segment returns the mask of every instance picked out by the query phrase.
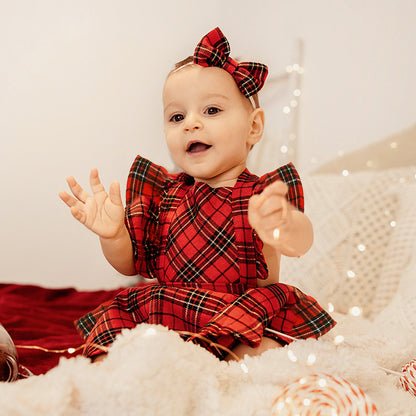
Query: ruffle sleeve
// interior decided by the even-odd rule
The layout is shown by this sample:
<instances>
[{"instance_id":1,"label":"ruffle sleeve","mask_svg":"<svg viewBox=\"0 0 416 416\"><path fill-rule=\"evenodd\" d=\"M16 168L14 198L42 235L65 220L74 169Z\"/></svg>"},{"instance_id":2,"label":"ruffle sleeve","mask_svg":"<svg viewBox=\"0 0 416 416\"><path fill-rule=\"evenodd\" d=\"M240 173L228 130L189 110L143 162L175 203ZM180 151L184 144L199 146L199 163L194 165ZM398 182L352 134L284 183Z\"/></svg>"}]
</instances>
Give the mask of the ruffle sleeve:
<instances>
[{"instance_id":1,"label":"ruffle sleeve","mask_svg":"<svg viewBox=\"0 0 416 416\"><path fill-rule=\"evenodd\" d=\"M172 175L168 174L167 170L159 166L140 156L137 156L130 170L127 182L126 195L125 223L130 235L132 243L136 270L137 273L145 277L152 278L156 278L155 272L157 267L156 260L158 256L160 248L160 231L158 226L160 206L164 191L171 180Z\"/></svg>"},{"instance_id":2,"label":"ruffle sleeve","mask_svg":"<svg viewBox=\"0 0 416 416\"><path fill-rule=\"evenodd\" d=\"M259 178L253 192L257 194L261 193L266 187L277 180L280 180L284 182L288 185L288 191L287 198L290 203L300 211L304 212L304 196L302 183L299 175L295 167L291 162L271 172L266 174Z\"/></svg>"}]
</instances>

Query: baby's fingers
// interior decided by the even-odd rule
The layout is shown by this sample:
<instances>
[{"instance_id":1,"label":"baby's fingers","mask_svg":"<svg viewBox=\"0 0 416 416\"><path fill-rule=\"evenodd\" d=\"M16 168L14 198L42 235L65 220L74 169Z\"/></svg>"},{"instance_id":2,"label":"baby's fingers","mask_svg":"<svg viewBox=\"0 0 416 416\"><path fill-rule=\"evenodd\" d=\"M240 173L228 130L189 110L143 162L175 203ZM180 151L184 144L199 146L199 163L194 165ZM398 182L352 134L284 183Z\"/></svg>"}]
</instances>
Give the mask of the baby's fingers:
<instances>
[{"instance_id":1,"label":"baby's fingers","mask_svg":"<svg viewBox=\"0 0 416 416\"><path fill-rule=\"evenodd\" d=\"M262 194L254 194L256 195L252 195L249 200L249 210L253 210L258 211L263 204L265 199L260 195Z\"/></svg>"},{"instance_id":2,"label":"baby's fingers","mask_svg":"<svg viewBox=\"0 0 416 416\"><path fill-rule=\"evenodd\" d=\"M85 203L85 202L90 195L78 184L74 177L71 176L67 178L67 182L74 196L79 200Z\"/></svg>"},{"instance_id":3,"label":"baby's fingers","mask_svg":"<svg viewBox=\"0 0 416 416\"><path fill-rule=\"evenodd\" d=\"M289 188L287 184L280 180L277 180L265 188L262 193L265 197L271 196L273 195L286 196L287 193Z\"/></svg>"},{"instance_id":4,"label":"baby's fingers","mask_svg":"<svg viewBox=\"0 0 416 416\"><path fill-rule=\"evenodd\" d=\"M99 177L98 170L95 168L91 170L90 175L90 182L91 190L92 190L94 194L105 191L104 185L102 184L100 179Z\"/></svg>"},{"instance_id":5,"label":"baby's fingers","mask_svg":"<svg viewBox=\"0 0 416 416\"><path fill-rule=\"evenodd\" d=\"M69 207L75 206L78 201L78 200L71 196L66 192L64 191L60 191L59 194L60 199Z\"/></svg>"},{"instance_id":6,"label":"baby's fingers","mask_svg":"<svg viewBox=\"0 0 416 416\"><path fill-rule=\"evenodd\" d=\"M82 203L77 199L73 197L66 192L62 190L59 194L60 199L70 208L70 211L74 218L75 218L82 223L85 224L86 220L86 215L82 212L80 208Z\"/></svg>"},{"instance_id":7,"label":"baby's fingers","mask_svg":"<svg viewBox=\"0 0 416 416\"><path fill-rule=\"evenodd\" d=\"M73 217L83 224L85 225L87 218L86 214L74 206L72 206L70 210Z\"/></svg>"},{"instance_id":8,"label":"baby's fingers","mask_svg":"<svg viewBox=\"0 0 416 416\"><path fill-rule=\"evenodd\" d=\"M115 181L110 184L109 193L109 195L110 199L113 204L121 206L123 205L122 200L119 182Z\"/></svg>"},{"instance_id":9,"label":"baby's fingers","mask_svg":"<svg viewBox=\"0 0 416 416\"><path fill-rule=\"evenodd\" d=\"M250 197L248 205L248 218L250 225L254 228L256 228L260 220L259 210L264 201L261 195L256 194Z\"/></svg>"},{"instance_id":10,"label":"baby's fingers","mask_svg":"<svg viewBox=\"0 0 416 416\"><path fill-rule=\"evenodd\" d=\"M259 212L262 216L266 216L275 213L280 212L281 215L285 216L287 212L287 205L288 203L285 196L275 195L274 194L270 196L263 196L264 202L259 208Z\"/></svg>"}]
</instances>

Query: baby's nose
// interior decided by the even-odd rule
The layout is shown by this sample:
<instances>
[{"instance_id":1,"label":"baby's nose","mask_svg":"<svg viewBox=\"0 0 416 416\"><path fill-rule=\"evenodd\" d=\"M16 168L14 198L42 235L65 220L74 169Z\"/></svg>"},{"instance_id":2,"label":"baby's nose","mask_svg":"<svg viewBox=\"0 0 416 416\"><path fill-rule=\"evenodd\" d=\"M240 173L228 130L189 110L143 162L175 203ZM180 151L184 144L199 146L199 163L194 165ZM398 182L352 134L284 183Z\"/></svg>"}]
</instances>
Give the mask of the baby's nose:
<instances>
[{"instance_id":1,"label":"baby's nose","mask_svg":"<svg viewBox=\"0 0 416 416\"><path fill-rule=\"evenodd\" d=\"M188 114L185 120L185 124L184 127L186 131L190 131L197 130L201 129L203 126L202 122L199 116L195 114Z\"/></svg>"}]
</instances>

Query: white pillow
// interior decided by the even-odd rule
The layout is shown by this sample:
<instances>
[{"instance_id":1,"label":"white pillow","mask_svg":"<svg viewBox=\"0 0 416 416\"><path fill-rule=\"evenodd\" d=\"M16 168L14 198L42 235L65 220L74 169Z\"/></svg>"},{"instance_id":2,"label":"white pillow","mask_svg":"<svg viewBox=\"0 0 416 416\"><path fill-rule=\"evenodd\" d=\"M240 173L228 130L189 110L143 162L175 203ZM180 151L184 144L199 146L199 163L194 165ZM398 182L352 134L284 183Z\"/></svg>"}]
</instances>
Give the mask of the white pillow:
<instances>
[{"instance_id":1,"label":"white pillow","mask_svg":"<svg viewBox=\"0 0 416 416\"><path fill-rule=\"evenodd\" d=\"M394 296L400 285L402 293L401 296L404 299L408 294L415 297L416 291L416 180L412 183L400 184L393 189L398 196L398 200L399 204L396 216L397 225L395 226L389 241L380 276L373 301L373 309L374 315L378 315L386 306ZM416 331L416 304L413 311L414 313L414 328Z\"/></svg>"},{"instance_id":2,"label":"white pillow","mask_svg":"<svg viewBox=\"0 0 416 416\"><path fill-rule=\"evenodd\" d=\"M282 259L281 281L296 286L315 297L324 308L330 303L334 305L336 312L348 313L354 305L359 308L363 316L371 318L378 314L391 300L406 265L405 258L412 257L414 252L410 246L402 247L403 238L401 234L406 233L405 241L409 242L416 233L411 227L415 222L416 211L408 209L406 195L411 195L415 179L416 167L407 167L374 172L358 172L345 176L333 174L317 174L303 179L304 184L306 212L314 225L315 238L313 247L307 254L299 259ZM403 186L410 187L408 191L403 191Z\"/></svg>"}]
</instances>

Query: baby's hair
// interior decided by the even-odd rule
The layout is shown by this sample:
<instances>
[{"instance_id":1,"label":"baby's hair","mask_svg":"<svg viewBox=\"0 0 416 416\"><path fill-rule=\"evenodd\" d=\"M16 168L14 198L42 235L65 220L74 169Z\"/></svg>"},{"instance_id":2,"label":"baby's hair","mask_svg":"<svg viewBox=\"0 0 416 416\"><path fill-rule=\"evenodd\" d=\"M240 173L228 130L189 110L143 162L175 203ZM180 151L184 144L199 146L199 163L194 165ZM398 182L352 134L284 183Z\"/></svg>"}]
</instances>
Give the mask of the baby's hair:
<instances>
[{"instance_id":1,"label":"baby's hair","mask_svg":"<svg viewBox=\"0 0 416 416\"><path fill-rule=\"evenodd\" d=\"M178 62L174 65L174 68L172 72L176 71L187 65L195 63L193 62L193 58L192 56L188 56L188 57Z\"/></svg>"},{"instance_id":2,"label":"baby's hair","mask_svg":"<svg viewBox=\"0 0 416 416\"><path fill-rule=\"evenodd\" d=\"M194 61L192 56L188 56L188 57L180 61L175 64L173 69L169 74L173 73L179 70L188 65L194 64ZM254 108L260 108L259 100L257 92L249 98L250 103L252 104Z\"/></svg>"}]
</instances>

